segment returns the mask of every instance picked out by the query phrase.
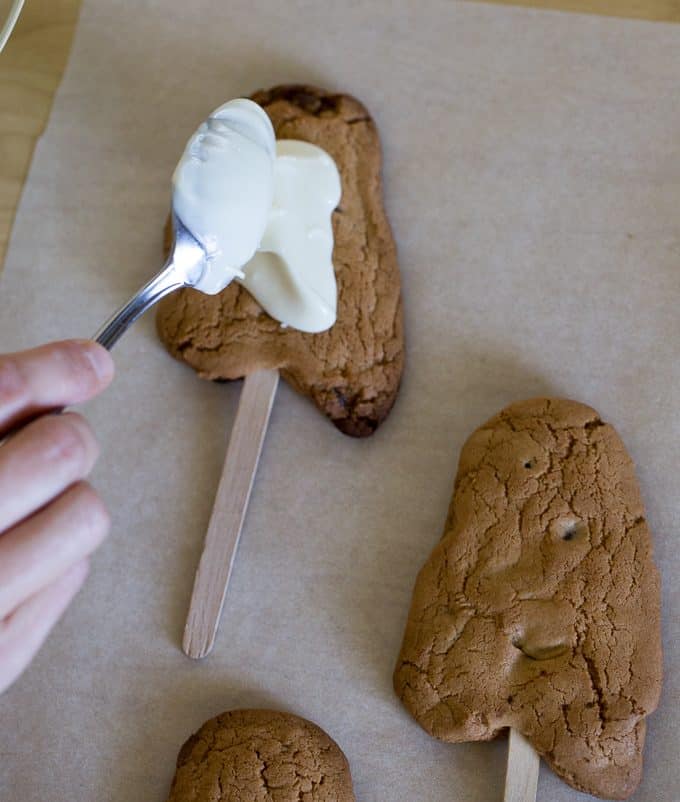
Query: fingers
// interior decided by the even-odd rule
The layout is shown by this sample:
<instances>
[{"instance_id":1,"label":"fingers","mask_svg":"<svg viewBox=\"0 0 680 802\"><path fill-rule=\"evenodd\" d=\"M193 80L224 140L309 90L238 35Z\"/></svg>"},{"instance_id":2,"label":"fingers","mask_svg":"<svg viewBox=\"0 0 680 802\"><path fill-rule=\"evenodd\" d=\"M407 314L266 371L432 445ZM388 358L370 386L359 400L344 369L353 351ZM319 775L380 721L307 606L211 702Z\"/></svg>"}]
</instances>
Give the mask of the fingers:
<instances>
[{"instance_id":1,"label":"fingers","mask_svg":"<svg viewBox=\"0 0 680 802\"><path fill-rule=\"evenodd\" d=\"M6 689L21 673L39 649L52 628L82 585L88 571L88 561L84 559L75 564L52 583L35 594L14 610L10 616L0 623L0 693Z\"/></svg>"},{"instance_id":2,"label":"fingers","mask_svg":"<svg viewBox=\"0 0 680 802\"><path fill-rule=\"evenodd\" d=\"M58 496L68 487L89 474L98 455L98 446L87 422L77 414L68 413L61 415L51 415L40 418L28 425L5 443L0 450L0 532L10 528Z\"/></svg>"},{"instance_id":3,"label":"fingers","mask_svg":"<svg viewBox=\"0 0 680 802\"><path fill-rule=\"evenodd\" d=\"M88 484L81 482L73 486L47 507L0 537L0 619L2 619L33 595L53 582L71 566L94 551L107 534L110 523L108 512L99 498Z\"/></svg>"},{"instance_id":4,"label":"fingers","mask_svg":"<svg viewBox=\"0 0 680 802\"><path fill-rule=\"evenodd\" d=\"M43 411L85 401L103 390L111 381L114 371L113 363L107 351L95 342L83 340L71 340L46 345L24 352L0 356L0 432L7 431L22 420L30 418Z\"/></svg>"},{"instance_id":5,"label":"fingers","mask_svg":"<svg viewBox=\"0 0 680 802\"><path fill-rule=\"evenodd\" d=\"M66 341L11 355L0 355L0 437L12 433L0 447L0 692L10 684L28 664L84 580L87 570L87 557L101 543L109 529L109 516L95 492L82 479L90 473L99 452L95 439L85 419L73 413L31 419L52 409L87 400L105 388L113 378L113 363L106 349L90 341ZM19 424L25 427L14 433Z\"/></svg>"}]
</instances>

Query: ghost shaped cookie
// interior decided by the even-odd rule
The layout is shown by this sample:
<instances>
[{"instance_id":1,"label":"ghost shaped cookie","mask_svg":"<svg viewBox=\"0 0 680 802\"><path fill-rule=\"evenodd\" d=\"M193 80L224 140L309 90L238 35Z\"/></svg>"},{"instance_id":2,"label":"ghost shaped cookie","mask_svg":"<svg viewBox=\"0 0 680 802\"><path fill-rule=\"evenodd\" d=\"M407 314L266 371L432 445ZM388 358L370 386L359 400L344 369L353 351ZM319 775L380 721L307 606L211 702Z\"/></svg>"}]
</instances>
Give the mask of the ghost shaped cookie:
<instances>
[{"instance_id":1,"label":"ghost shaped cookie","mask_svg":"<svg viewBox=\"0 0 680 802\"><path fill-rule=\"evenodd\" d=\"M183 746L180 752L168 802L355 802L348 762L337 744L316 725L291 714L265 710L234 710L222 714L206 722Z\"/></svg>"},{"instance_id":2,"label":"ghost shaped cookie","mask_svg":"<svg viewBox=\"0 0 680 802\"><path fill-rule=\"evenodd\" d=\"M564 399L536 399L513 404L475 431L463 447L443 538L419 573L394 678L395 691L415 718L429 734L449 742L488 740L509 726L520 731L559 776L576 788L602 797L621 799L630 795L641 779L646 716L656 708L661 686L660 601L659 577L652 558L652 545L632 462L617 432L589 407Z\"/></svg>"},{"instance_id":3,"label":"ghost shaped cookie","mask_svg":"<svg viewBox=\"0 0 680 802\"><path fill-rule=\"evenodd\" d=\"M337 320L331 328L320 333L308 333L284 326L269 316L245 288L234 282L215 297L188 288L171 294L160 303L157 320L159 335L172 355L193 367L201 377L214 380L239 379L259 369L277 369L288 383L311 400L342 432L354 436L371 435L389 413L397 395L403 367L404 347L400 279L394 241L383 206L381 172L381 149L377 129L366 109L353 97L303 85L287 85L256 93L253 98L269 115L278 139L300 140L319 146L332 156L341 176L342 197L332 217L334 244L332 257L337 285ZM166 233L166 249L173 239L170 229Z\"/></svg>"}]
</instances>

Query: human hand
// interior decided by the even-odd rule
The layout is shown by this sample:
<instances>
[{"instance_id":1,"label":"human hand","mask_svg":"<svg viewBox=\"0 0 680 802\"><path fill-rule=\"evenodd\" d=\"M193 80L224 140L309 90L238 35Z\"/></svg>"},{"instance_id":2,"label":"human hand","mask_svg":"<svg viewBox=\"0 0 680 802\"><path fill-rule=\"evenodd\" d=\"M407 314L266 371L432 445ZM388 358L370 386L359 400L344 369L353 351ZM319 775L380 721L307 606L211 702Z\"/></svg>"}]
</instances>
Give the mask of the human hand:
<instances>
[{"instance_id":1,"label":"human hand","mask_svg":"<svg viewBox=\"0 0 680 802\"><path fill-rule=\"evenodd\" d=\"M103 540L109 529L109 515L95 491L83 479L90 473L98 455L98 446L89 426L82 416L72 412L33 418L45 411L88 400L103 390L113 378L113 362L105 349L91 341L65 341L10 355L0 355L0 437L26 421L31 421L0 446L0 693L7 688L26 667L81 586L88 572L88 557Z\"/></svg>"}]
</instances>

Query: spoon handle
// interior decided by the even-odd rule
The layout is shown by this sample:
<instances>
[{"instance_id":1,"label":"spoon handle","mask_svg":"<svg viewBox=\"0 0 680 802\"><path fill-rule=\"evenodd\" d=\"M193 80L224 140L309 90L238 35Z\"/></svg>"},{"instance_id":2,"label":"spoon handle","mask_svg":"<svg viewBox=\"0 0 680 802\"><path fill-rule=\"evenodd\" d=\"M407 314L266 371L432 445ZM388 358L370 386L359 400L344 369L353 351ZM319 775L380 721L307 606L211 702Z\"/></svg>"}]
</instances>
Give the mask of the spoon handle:
<instances>
[{"instance_id":1,"label":"spoon handle","mask_svg":"<svg viewBox=\"0 0 680 802\"><path fill-rule=\"evenodd\" d=\"M186 284L175 268L174 260L170 259L161 271L148 282L122 307L111 317L93 337L101 345L110 350L130 326L146 311L159 300L171 292L180 288Z\"/></svg>"}]
</instances>

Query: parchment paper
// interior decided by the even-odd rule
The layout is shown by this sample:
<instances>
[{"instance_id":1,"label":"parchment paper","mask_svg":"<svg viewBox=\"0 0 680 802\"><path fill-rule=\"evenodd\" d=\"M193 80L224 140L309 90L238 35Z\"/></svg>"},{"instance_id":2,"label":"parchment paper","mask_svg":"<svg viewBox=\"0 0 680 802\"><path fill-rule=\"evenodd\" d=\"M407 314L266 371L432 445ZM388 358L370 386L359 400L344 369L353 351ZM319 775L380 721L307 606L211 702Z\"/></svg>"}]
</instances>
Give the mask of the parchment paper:
<instances>
[{"instance_id":1,"label":"parchment paper","mask_svg":"<svg viewBox=\"0 0 680 802\"><path fill-rule=\"evenodd\" d=\"M103 455L94 480L113 511L113 536L97 555L88 583L28 672L0 700L0 799L10 802L164 801L179 746L205 719L227 708L258 705L291 710L318 722L341 744L350 761L361 802L500 800L507 742L448 746L432 740L409 718L390 689L415 574L441 533L461 443L474 428L510 401L547 393L583 399L616 425L636 461L664 582L665 685L661 708L649 721L645 778L634 800L675 800L680 786L678 684L678 458L680 385L680 27L450 2L375 2L86 0L69 68L35 158L17 219L1 288L0 343L5 351L67 336L87 336L160 265L160 238L169 200L169 176L189 134L210 110L228 98L283 81L308 81L357 94L375 115L384 143L386 200L401 256L409 361L394 414L374 438L361 442L346 438L285 385L278 393L215 652L202 663L191 662L178 649L190 592L240 387L208 384L165 355L148 316L115 348L118 376L111 390L86 410L101 439ZM559 802L583 798L543 768L538 799Z\"/></svg>"}]
</instances>

